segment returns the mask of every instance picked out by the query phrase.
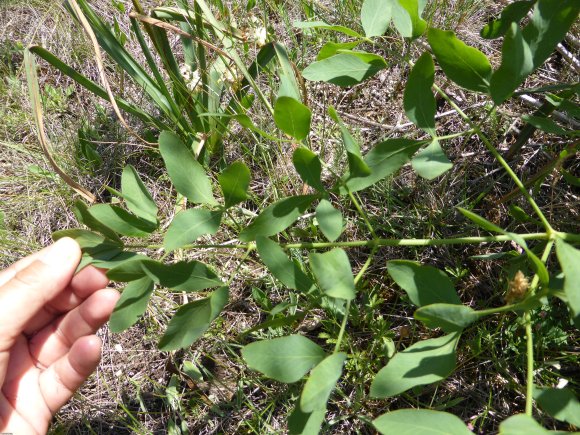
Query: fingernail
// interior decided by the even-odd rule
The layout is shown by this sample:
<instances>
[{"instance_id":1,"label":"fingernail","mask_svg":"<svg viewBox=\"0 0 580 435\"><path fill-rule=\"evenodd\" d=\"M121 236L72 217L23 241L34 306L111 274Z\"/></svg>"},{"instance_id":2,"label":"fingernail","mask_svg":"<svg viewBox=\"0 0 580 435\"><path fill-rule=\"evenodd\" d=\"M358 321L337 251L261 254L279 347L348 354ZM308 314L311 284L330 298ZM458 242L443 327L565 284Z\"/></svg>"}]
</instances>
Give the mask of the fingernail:
<instances>
[{"instance_id":1,"label":"fingernail","mask_svg":"<svg viewBox=\"0 0 580 435\"><path fill-rule=\"evenodd\" d=\"M62 266L62 265L78 259L79 257L79 247L76 241L70 238L64 238L59 240L47 248L40 258L41 261L50 266Z\"/></svg>"}]
</instances>

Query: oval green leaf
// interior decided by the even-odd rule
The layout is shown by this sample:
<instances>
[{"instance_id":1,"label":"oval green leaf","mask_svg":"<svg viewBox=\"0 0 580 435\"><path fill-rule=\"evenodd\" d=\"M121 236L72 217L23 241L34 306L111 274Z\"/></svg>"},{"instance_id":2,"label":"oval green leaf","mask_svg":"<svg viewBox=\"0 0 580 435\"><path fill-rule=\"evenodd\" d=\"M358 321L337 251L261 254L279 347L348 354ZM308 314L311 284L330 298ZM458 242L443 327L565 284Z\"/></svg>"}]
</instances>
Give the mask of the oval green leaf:
<instances>
[{"instance_id":1,"label":"oval green leaf","mask_svg":"<svg viewBox=\"0 0 580 435\"><path fill-rule=\"evenodd\" d=\"M229 291L228 287L220 287L213 292L210 297L198 300L181 306L170 321L168 325L165 333L160 340L159 345L160 350L168 351L186 348L200 338L207 330L213 320L217 317L228 302L229 295Z\"/></svg>"},{"instance_id":2,"label":"oval green leaf","mask_svg":"<svg viewBox=\"0 0 580 435\"><path fill-rule=\"evenodd\" d=\"M193 154L181 140L178 136L168 131L164 131L160 134L159 141L159 149L166 166L170 178L176 190L193 203L216 205L217 204L212 194L212 188L211 183L203 167L195 158Z\"/></svg>"},{"instance_id":3,"label":"oval green leaf","mask_svg":"<svg viewBox=\"0 0 580 435\"><path fill-rule=\"evenodd\" d=\"M489 85L492 71L490 62L482 52L473 47L467 45L457 38L452 31L445 31L434 28L430 28L428 32L428 41L441 67L447 76L460 86L473 91L487 93L489 90Z\"/></svg>"},{"instance_id":4,"label":"oval green leaf","mask_svg":"<svg viewBox=\"0 0 580 435\"><path fill-rule=\"evenodd\" d=\"M530 416L523 414L518 414L510 417L501 423L499 429L499 435L556 435L554 434L562 435L569 434L569 432L554 431L550 431L544 428Z\"/></svg>"},{"instance_id":5,"label":"oval green leaf","mask_svg":"<svg viewBox=\"0 0 580 435\"><path fill-rule=\"evenodd\" d=\"M300 141L306 138L310 132L311 112L308 107L295 99L287 96L280 96L276 101L274 109L274 120L277 126L285 133Z\"/></svg>"},{"instance_id":6,"label":"oval green leaf","mask_svg":"<svg viewBox=\"0 0 580 435\"><path fill-rule=\"evenodd\" d=\"M302 180L310 186L323 193L325 189L321 181L321 176L322 168L321 163L317 155L308 149L303 147L299 147L294 151L292 159L295 168Z\"/></svg>"},{"instance_id":7,"label":"oval green leaf","mask_svg":"<svg viewBox=\"0 0 580 435\"><path fill-rule=\"evenodd\" d=\"M371 386L370 395L376 398L392 397L416 386L428 384L442 380L449 376L454 370L456 362L456 347L461 333L454 333L440 337L421 341L398 353L377 374Z\"/></svg>"},{"instance_id":8,"label":"oval green leaf","mask_svg":"<svg viewBox=\"0 0 580 435\"><path fill-rule=\"evenodd\" d=\"M382 0L364 0L361 10L361 23L367 37L381 36L386 32L391 20L391 4Z\"/></svg>"},{"instance_id":9,"label":"oval green leaf","mask_svg":"<svg viewBox=\"0 0 580 435\"><path fill-rule=\"evenodd\" d=\"M384 414L373 421L373 426L382 434L409 434L432 435L474 435L461 420L456 416L449 413L438 411L422 409L401 409Z\"/></svg>"},{"instance_id":10,"label":"oval green leaf","mask_svg":"<svg viewBox=\"0 0 580 435\"><path fill-rule=\"evenodd\" d=\"M326 405L331 393L334 389L338 380L342 374L343 366L347 356L345 353L340 352L331 355L327 357L312 370L309 377L304 386L300 399L300 407L303 412L307 413L311 413L318 410L326 410Z\"/></svg>"},{"instance_id":11,"label":"oval green leaf","mask_svg":"<svg viewBox=\"0 0 580 435\"><path fill-rule=\"evenodd\" d=\"M308 208L317 196L315 195L301 195L284 198L275 202L262 211L258 217L247 227L240 233L239 240L246 242L254 240L259 236L272 236L284 230L294 223Z\"/></svg>"},{"instance_id":12,"label":"oval green leaf","mask_svg":"<svg viewBox=\"0 0 580 435\"><path fill-rule=\"evenodd\" d=\"M312 281L295 262L289 259L282 248L276 242L264 237L258 237L256 240L257 249L260 257L270 272L287 287L296 290L306 293L312 289L313 285Z\"/></svg>"},{"instance_id":13,"label":"oval green leaf","mask_svg":"<svg viewBox=\"0 0 580 435\"><path fill-rule=\"evenodd\" d=\"M88 211L94 218L108 227L117 233L131 237L146 237L157 228L157 222L144 220L136 216L117 206L106 204L98 204L89 208Z\"/></svg>"},{"instance_id":14,"label":"oval green leaf","mask_svg":"<svg viewBox=\"0 0 580 435\"><path fill-rule=\"evenodd\" d=\"M327 296L347 300L351 300L355 298L356 294L354 279L350 263L346 252L340 248L336 248L326 253L310 253L310 262L312 270L322 290Z\"/></svg>"},{"instance_id":15,"label":"oval green leaf","mask_svg":"<svg viewBox=\"0 0 580 435\"><path fill-rule=\"evenodd\" d=\"M431 266L425 266L415 262L406 260L391 260L387 264L388 273L393 279L407 294L412 303L418 306L423 306L437 303L458 304L462 304L450 279L443 271Z\"/></svg>"},{"instance_id":16,"label":"oval green leaf","mask_svg":"<svg viewBox=\"0 0 580 435\"><path fill-rule=\"evenodd\" d=\"M324 359L326 355L322 348L304 336L296 335L289 336L255 342L245 346L242 350L242 356L246 362L249 368L260 372L270 378L286 383L291 383L299 381L310 369Z\"/></svg>"},{"instance_id":17,"label":"oval green leaf","mask_svg":"<svg viewBox=\"0 0 580 435\"><path fill-rule=\"evenodd\" d=\"M493 39L498 38L504 35L513 23L519 23L526 15L533 6L536 1L529 1L516 1L506 6L502 11L499 17L485 25L480 32L481 37L488 39Z\"/></svg>"},{"instance_id":18,"label":"oval green leaf","mask_svg":"<svg viewBox=\"0 0 580 435\"><path fill-rule=\"evenodd\" d=\"M463 305L438 303L425 306L418 309L414 314L414 318L424 323L430 329L439 328L448 333L460 331L474 322L480 317L475 310Z\"/></svg>"},{"instance_id":19,"label":"oval green leaf","mask_svg":"<svg viewBox=\"0 0 580 435\"><path fill-rule=\"evenodd\" d=\"M391 4L391 9L392 19L396 29L404 38L416 38L422 35L425 31L427 27L427 22L420 17L421 11L423 5L421 1L417 0L387 0L387 4Z\"/></svg>"},{"instance_id":20,"label":"oval green leaf","mask_svg":"<svg viewBox=\"0 0 580 435\"><path fill-rule=\"evenodd\" d=\"M556 253L565 277L564 280L564 291L568 299L567 303L570 309L576 327L580 328L580 251L569 244L560 239L556 239Z\"/></svg>"},{"instance_id":21,"label":"oval green leaf","mask_svg":"<svg viewBox=\"0 0 580 435\"><path fill-rule=\"evenodd\" d=\"M410 73L409 78L405 87L403 102L406 115L417 127L425 130L430 134L434 133L436 108L436 101L432 89L434 82L434 63L430 54L426 52L422 54L413 67Z\"/></svg>"},{"instance_id":22,"label":"oval green leaf","mask_svg":"<svg viewBox=\"0 0 580 435\"><path fill-rule=\"evenodd\" d=\"M156 225L157 219L158 208L150 194L135 169L132 165L127 165L123 170L121 178L121 188L123 199L125 200L127 208L137 216Z\"/></svg>"},{"instance_id":23,"label":"oval green leaf","mask_svg":"<svg viewBox=\"0 0 580 435\"><path fill-rule=\"evenodd\" d=\"M316 209L316 218L320 228L325 237L331 242L333 242L339 238L343 230L343 218L341 212L333 207L331 203L326 199L322 199Z\"/></svg>"},{"instance_id":24,"label":"oval green leaf","mask_svg":"<svg viewBox=\"0 0 580 435\"><path fill-rule=\"evenodd\" d=\"M370 62L362 59L358 55L342 53L311 64L303 70L303 77L308 80L313 81L321 81L331 83L343 87L352 86L360 83L376 74L387 66L386 62L379 56L374 57Z\"/></svg>"},{"instance_id":25,"label":"oval green leaf","mask_svg":"<svg viewBox=\"0 0 580 435\"><path fill-rule=\"evenodd\" d=\"M541 388L535 387L533 396L540 408L556 419L569 423L580 428L580 403L571 389L567 388L558 389L556 388Z\"/></svg>"},{"instance_id":26,"label":"oval green leaf","mask_svg":"<svg viewBox=\"0 0 580 435\"><path fill-rule=\"evenodd\" d=\"M149 300L154 288L154 282L148 277L144 277L137 280L129 282L122 291L121 296L116 305L110 319L110 328L113 333L118 333L127 329L136 323L146 310Z\"/></svg>"},{"instance_id":27,"label":"oval green leaf","mask_svg":"<svg viewBox=\"0 0 580 435\"><path fill-rule=\"evenodd\" d=\"M211 211L203 209L191 209L179 212L174 218L167 230L164 239L163 244L167 252L175 250L195 241L201 236L210 234L212 235L216 233L221 222L222 215L222 211Z\"/></svg>"},{"instance_id":28,"label":"oval green leaf","mask_svg":"<svg viewBox=\"0 0 580 435\"><path fill-rule=\"evenodd\" d=\"M218 175L218 181L224 196L225 207L229 208L248 199L248 190L251 176L248 168L242 161L235 161Z\"/></svg>"},{"instance_id":29,"label":"oval green leaf","mask_svg":"<svg viewBox=\"0 0 580 435\"><path fill-rule=\"evenodd\" d=\"M438 177L453 167L453 164L451 163L442 149L438 140L434 138L430 145L429 145L415 156L412 158L412 167L418 175L428 180L431 180Z\"/></svg>"}]
</instances>

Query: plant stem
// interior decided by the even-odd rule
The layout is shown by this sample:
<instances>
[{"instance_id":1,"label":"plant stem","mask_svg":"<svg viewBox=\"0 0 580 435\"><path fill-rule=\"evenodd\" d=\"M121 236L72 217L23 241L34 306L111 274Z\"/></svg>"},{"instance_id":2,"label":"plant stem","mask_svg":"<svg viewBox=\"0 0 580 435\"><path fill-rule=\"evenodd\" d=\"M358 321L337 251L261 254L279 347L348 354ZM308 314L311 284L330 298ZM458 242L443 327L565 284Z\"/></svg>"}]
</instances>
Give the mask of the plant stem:
<instances>
[{"instance_id":1,"label":"plant stem","mask_svg":"<svg viewBox=\"0 0 580 435\"><path fill-rule=\"evenodd\" d=\"M526 388L526 400L525 411L526 415L532 417L533 403L534 370L534 353L532 329L530 312L525 312L525 326L527 346L527 365Z\"/></svg>"},{"instance_id":2,"label":"plant stem","mask_svg":"<svg viewBox=\"0 0 580 435\"><path fill-rule=\"evenodd\" d=\"M335 346L333 353L337 353L339 350L343 339L350 310L351 301L349 299L346 303L345 309L345 313L342 320L340 329Z\"/></svg>"},{"instance_id":3,"label":"plant stem","mask_svg":"<svg viewBox=\"0 0 580 435\"><path fill-rule=\"evenodd\" d=\"M535 201L529 193L522 182L486 136L484 135L479 126L474 123L450 97L440 88L434 84L433 87L457 112L472 128L495 158L509 175L525 197L528 202L532 207L542 222L547 232L550 234L554 232L554 230Z\"/></svg>"},{"instance_id":4,"label":"plant stem","mask_svg":"<svg viewBox=\"0 0 580 435\"><path fill-rule=\"evenodd\" d=\"M343 242L308 242L304 241L282 244L280 246L286 249L325 249L337 247L348 248L358 247L409 246L437 246L461 244L477 244L499 242L509 242L513 240L509 235L497 235L495 236L475 236L459 237L436 239L417 239L413 238L405 239L392 239L382 238L367 240L358 240ZM542 232L538 233L519 234L525 240L550 240L555 236L569 242L580 242L580 234L576 234L560 232L556 232L551 235ZM226 243L222 244L192 244L184 245L182 249L207 249L211 248L220 249L247 249L251 245L247 243ZM163 245L151 244L128 244L124 247L136 249L142 248L153 249L158 249L163 248Z\"/></svg>"},{"instance_id":5,"label":"plant stem","mask_svg":"<svg viewBox=\"0 0 580 435\"><path fill-rule=\"evenodd\" d=\"M466 135L475 133L476 132L473 128L462 132L452 134L441 136L435 136L437 140L445 140L454 138Z\"/></svg>"}]
</instances>

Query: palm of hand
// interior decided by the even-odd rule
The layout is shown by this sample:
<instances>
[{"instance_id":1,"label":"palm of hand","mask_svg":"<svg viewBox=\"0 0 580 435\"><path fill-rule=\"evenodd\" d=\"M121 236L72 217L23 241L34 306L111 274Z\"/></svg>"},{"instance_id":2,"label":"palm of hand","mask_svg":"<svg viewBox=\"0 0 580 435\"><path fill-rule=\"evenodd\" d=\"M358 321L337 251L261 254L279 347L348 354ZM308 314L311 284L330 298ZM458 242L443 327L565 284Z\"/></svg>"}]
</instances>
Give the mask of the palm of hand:
<instances>
[{"instance_id":1,"label":"palm of hand","mask_svg":"<svg viewBox=\"0 0 580 435\"><path fill-rule=\"evenodd\" d=\"M0 273L0 432L27 433L45 433L54 413L70 399L75 391L94 370L100 358L101 340L93 334L108 318L118 298L117 291L102 288L108 283L106 277L97 269L87 268L72 278L80 253L77 245L73 261L55 267L38 260L37 256L25 259Z\"/></svg>"}]
</instances>

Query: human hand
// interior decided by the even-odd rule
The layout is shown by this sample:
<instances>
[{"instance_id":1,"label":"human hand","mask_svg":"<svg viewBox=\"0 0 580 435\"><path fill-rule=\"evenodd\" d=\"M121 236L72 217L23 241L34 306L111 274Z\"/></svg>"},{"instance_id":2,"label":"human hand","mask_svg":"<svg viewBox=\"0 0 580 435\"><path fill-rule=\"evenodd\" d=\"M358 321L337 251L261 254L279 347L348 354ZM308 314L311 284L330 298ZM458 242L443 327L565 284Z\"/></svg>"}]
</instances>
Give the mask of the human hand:
<instances>
[{"instance_id":1,"label":"human hand","mask_svg":"<svg viewBox=\"0 0 580 435\"><path fill-rule=\"evenodd\" d=\"M118 292L112 289L102 289L109 283L104 273L93 267L88 267L73 275L81 257L81 252L77 243L69 238L63 238L47 248L21 260L0 273L0 433L29 434L46 433L53 414L71 398L74 393L97 367L101 353L101 340L93 334L107 321L119 297Z\"/></svg>"}]
</instances>

